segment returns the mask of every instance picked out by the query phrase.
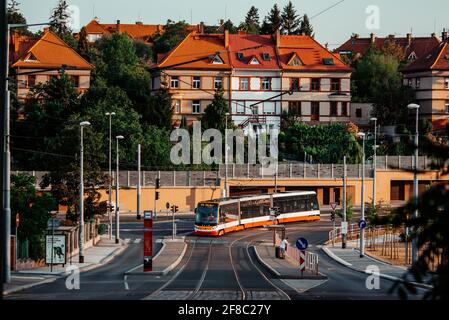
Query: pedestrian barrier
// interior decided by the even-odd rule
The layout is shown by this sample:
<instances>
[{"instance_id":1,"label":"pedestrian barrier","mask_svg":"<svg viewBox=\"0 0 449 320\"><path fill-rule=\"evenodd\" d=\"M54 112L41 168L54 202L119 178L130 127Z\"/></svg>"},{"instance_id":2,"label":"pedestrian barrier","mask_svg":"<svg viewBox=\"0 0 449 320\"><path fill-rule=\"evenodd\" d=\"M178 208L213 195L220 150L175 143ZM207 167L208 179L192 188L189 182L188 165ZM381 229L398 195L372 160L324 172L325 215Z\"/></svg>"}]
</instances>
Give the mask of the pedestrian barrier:
<instances>
[{"instance_id":1,"label":"pedestrian barrier","mask_svg":"<svg viewBox=\"0 0 449 320\"><path fill-rule=\"evenodd\" d=\"M317 275L319 274L319 259L318 255L309 251L306 251L305 260L306 266L306 270L308 270ZM292 259L299 270L300 253L300 249L299 251L295 246L288 245L286 251L286 255ZM276 232L275 239L275 246L279 246L282 240Z\"/></svg>"}]
</instances>

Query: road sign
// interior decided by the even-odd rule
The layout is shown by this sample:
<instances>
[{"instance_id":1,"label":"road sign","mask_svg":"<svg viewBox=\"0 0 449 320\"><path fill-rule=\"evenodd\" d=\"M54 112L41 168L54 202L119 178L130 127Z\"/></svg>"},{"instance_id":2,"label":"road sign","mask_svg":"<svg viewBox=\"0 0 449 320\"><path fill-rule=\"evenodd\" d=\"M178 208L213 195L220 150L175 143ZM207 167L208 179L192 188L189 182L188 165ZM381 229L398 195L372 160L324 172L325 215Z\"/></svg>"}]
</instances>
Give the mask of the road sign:
<instances>
[{"instance_id":1,"label":"road sign","mask_svg":"<svg viewBox=\"0 0 449 320\"><path fill-rule=\"evenodd\" d=\"M299 268L301 272L305 272L304 271L306 267L306 252L304 250L300 250L299 255Z\"/></svg>"},{"instance_id":2,"label":"road sign","mask_svg":"<svg viewBox=\"0 0 449 320\"><path fill-rule=\"evenodd\" d=\"M366 221L364 220L360 220L358 224L360 229L365 229L366 227Z\"/></svg>"},{"instance_id":3,"label":"road sign","mask_svg":"<svg viewBox=\"0 0 449 320\"><path fill-rule=\"evenodd\" d=\"M18 212L16 215L16 228L18 228L20 223L20 216Z\"/></svg>"},{"instance_id":4,"label":"road sign","mask_svg":"<svg viewBox=\"0 0 449 320\"><path fill-rule=\"evenodd\" d=\"M331 206L332 211L335 211L337 207L337 203L335 202L334 202L330 204Z\"/></svg>"},{"instance_id":5,"label":"road sign","mask_svg":"<svg viewBox=\"0 0 449 320\"><path fill-rule=\"evenodd\" d=\"M347 234L348 232L348 222L341 222L341 234Z\"/></svg>"},{"instance_id":6,"label":"road sign","mask_svg":"<svg viewBox=\"0 0 449 320\"><path fill-rule=\"evenodd\" d=\"M46 264L66 264L66 246L65 235L46 235Z\"/></svg>"},{"instance_id":7,"label":"road sign","mask_svg":"<svg viewBox=\"0 0 449 320\"><path fill-rule=\"evenodd\" d=\"M297 248L300 250L306 250L308 247L308 241L304 238L301 237L297 239L296 244Z\"/></svg>"}]
</instances>

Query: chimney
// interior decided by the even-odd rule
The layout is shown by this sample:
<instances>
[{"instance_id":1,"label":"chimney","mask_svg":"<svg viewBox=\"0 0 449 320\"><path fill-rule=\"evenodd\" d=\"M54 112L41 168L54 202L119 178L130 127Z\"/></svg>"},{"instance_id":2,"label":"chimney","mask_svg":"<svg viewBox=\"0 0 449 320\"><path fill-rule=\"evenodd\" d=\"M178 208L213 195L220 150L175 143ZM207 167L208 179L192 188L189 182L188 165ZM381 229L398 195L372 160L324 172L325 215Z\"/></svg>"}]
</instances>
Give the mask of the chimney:
<instances>
[{"instance_id":1,"label":"chimney","mask_svg":"<svg viewBox=\"0 0 449 320\"><path fill-rule=\"evenodd\" d=\"M43 30L44 34L48 33L49 31L49 27L45 27Z\"/></svg>"},{"instance_id":2,"label":"chimney","mask_svg":"<svg viewBox=\"0 0 449 320\"><path fill-rule=\"evenodd\" d=\"M200 24L198 26L198 33L200 34L204 34L204 22L200 22Z\"/></svg>"},{"instance_id":3,"label":"chimney","mask_svg":"<svg viewBox=\"0 0 449 320\"><path fill-rule=\"evenodd\" d=\"M370 42L371 44L375 44L376 38L375 34L373 33L371 33L370 36Z\"/></svg>"},{"instance_id":4,"label":"chimney","mask_svg":"<svg viewBox=\"0 0 449 320\"><path fill-rule=\"evenodd\" d=\"M138 25L143 25L143 22L141 21L136 21L135 24Z\"/></svg>"},{"instance_id":5,"label":"chimney","mask_svg":"<svg viewBox=\"0 0 449 320\"><path fill-rule=\"evenodd\" d=\"M281 41L281 35L280 30L276 30L275 37L275 41L276 47L280 47Z\"/></svg>"},{"instance_id":6,"label":"chimney","mask_svg":"<svg viewBox=\"0 0 449 320\"><path fill-rule=\"evenodd\" d=\"M448 31L445 29L443 29L442 36L442 41L447 41L448 39Z\"/></svg>"},{"instance_id":7,"label":"chimney","mask_svg":"<svg viewBox=\"0 0 449 320\"><path fill-rule=\"evenodd\" d=\"M393 34L391 34L388 36L389 40L394 40L395 39L395 35Z\"/></svg>"},{"instance_id":8,"label":"chimney","mask_svg":"<svg viewBox=\"0 0 449 320\"><path fill-rule=\"evenodd\" d=\"M224 19L220 19L219 25L222 26L224 25Z\"/></svg>"},{"instance_id":9,"label":"chimney","mask_svg":"<svg viewBox=\"0 0 449 320\"><path fill-rule=\"evenodd\" d=\"M224 33L225 45L225 49L229 49L229 30L225 29Z\"/></svg>"},{"instance_id":10,"label":"chimney","mask_svg":"<svg viewBox=\"0 0 449 320\"><path fill-rule=\"evenodd\" d=\"M411 33L407 33L407 38L408 44L410 47L412 40L412 34Z\"/></svg>"},{"instance_id":11,"label":"chimney","mask_svg":"<svg viewBox=\"0 0 449 320\"><path fill-rule=\"evenodd\" d=\"M120 27L121 21L119 20L117 20L116 25L117 32L120 33Z\"/></svg>"},{"instance_id":12,"label":"chimney","mask_svg":"<svg viewBox=\"0 0 449 320\"><path fill-rule=\"evenodd\" d=\"M357 39L359 38L359 34L354 34L353 33L352 38Z\"/></svg>"}]
</instances>

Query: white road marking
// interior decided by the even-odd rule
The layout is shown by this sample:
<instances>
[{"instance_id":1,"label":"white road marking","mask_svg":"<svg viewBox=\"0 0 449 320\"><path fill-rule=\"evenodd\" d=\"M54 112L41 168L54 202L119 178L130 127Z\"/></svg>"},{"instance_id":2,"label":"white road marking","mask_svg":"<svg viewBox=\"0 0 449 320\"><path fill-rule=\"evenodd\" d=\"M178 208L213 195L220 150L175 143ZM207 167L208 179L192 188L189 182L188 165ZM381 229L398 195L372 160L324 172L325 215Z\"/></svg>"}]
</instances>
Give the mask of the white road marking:
<instances>
[{"instance_id":1,"label":"white road marking","mask_svg":"<svg viewBox=\"0 0 449 320\"><path fill-rule=\"evenodd\" d=\"M124 282L125 288L126 290L130 290L129 287L128 283L127 282L127 277L129 276L125 275L124 278Z\"/></svg>"},{"instance_id":2,"label":"white road marking","mask_svg":"<svg viewBox=\"0 0 449 320\"><path fill-rule=\"evenodd\" d=\"M136 244L140 243L142 239L140 238L136 238L138 239L135 239L134 243Z\"/></svg>"}]
</instances>

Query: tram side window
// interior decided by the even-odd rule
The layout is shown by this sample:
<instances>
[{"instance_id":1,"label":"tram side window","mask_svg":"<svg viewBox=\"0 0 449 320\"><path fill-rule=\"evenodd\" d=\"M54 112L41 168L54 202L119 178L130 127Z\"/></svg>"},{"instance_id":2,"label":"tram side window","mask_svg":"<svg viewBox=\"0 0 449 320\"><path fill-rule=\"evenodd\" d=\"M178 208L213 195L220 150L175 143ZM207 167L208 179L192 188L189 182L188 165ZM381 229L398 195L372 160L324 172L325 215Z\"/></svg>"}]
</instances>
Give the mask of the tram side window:
<instances>
[{"instance_id":1,"label":"tram side window","mask_svg":"<svg viewBox=\"0 0 449 320\"><path fill-rule=\"evenodd\" d=\"M232 204L221 205L220 208L220 215L219 222L222 223L227 223L238 220L238 203L230 203Z\"/></svg>"},{"instance_id":2,"label":"tram side window","mask_svg":"<svg viewBox=\"0 0 449 320\"><path fill-rule=\"evenodd\" d=\"M241 202L241 211L242 219L246 219L263 216L268 215L269 215L270 202L269 199L265 200L265 199L261 200L257 200L247 201Z\"/></svg>"},{"instance_id":3,"label":"tram side window","mask_svg":"<svg viewBox=\"0 0 449 320\"><path fill-rule=\"evenodd\" d=\"M275 199L274 204L277 207L279 207L279 213L289 213L307 211L311 210L312 204L311 200L308 196L296 197L287 197Z\"/></svg>"}]
</instances>

